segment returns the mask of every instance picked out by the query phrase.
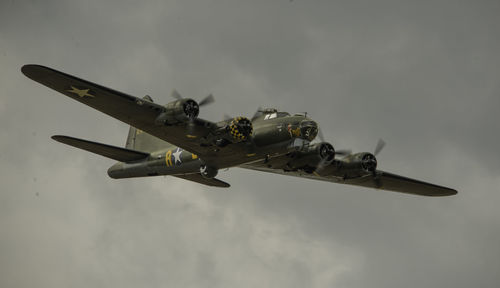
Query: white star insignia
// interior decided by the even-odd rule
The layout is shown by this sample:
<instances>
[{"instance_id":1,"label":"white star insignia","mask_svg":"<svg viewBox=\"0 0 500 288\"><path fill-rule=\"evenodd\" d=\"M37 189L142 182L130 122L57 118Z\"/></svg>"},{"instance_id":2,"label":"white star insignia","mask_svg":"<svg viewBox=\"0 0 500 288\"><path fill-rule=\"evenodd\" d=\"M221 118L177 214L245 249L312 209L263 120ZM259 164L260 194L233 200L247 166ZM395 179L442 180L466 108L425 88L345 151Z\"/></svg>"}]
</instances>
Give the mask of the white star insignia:
<instances>
[{"instance_id":1,"label":"white star insignia","mask_svg":"<svg viewBox=\"0 0 500 288\"><path fill-rule=\"evenodd\" d=\"M174 158L174 165L177 164L177 160L180 164L182 163L181 159L180 155L181 156L182 151L179 147L178 149L177 147L176 152L172 153L172 154Z\"/></svg>"},{"instance_id":2,"label":"white star insignia","mask_svg":"<svg viewBox=\"0 0 500 288\"><path fill-rule=\"evenodd\" d=\"M73 86L71 86L71 90L66 90L66 91L77 94L78 96L82 98L85 97L89 97L94 98L95 96L88 93L90 89L80 89L76 88Z\"/></svg>"}]
</instances>

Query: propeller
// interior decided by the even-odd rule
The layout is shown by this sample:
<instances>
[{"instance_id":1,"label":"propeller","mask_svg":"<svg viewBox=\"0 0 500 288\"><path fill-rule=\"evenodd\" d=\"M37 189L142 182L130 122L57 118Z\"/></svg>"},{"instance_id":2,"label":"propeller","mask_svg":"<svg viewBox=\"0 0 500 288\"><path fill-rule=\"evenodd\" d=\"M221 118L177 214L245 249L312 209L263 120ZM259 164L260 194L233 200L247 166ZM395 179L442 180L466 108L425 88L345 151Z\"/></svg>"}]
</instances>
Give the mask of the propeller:
<instances>
[{"instance_id":1,"label":"propeller","mask_svg":"<svg viewBox=\"0 0 500 288\"><path fill-rule=\"evenodd\" d=\"M316 167L315 170L316 173L320 173L327 165L331 163L333 159L336 152L331 144L322 144L320 151L321 160L320 161Z\"/></svg>"},{"instance_id":2,"label":"propeller","mask_svg":"<svg viewBox=\"0 0 500 288\"><path fill-rule=\"evenodd\" d=\"M373 155L376 156L382 151L386 144L386 142L382 139L380 138L377 143L375 148L374 151ZM353 153L351 149L342 149L340 150L336 150L335 153L336 155L343 156L347 156ZM321 139L322 136L322 135L323 134L319 133Z\"/></svg>"},{"instance_id":3,"label":"propeller","mask_svg":"<svg viewBox=\"0 0 500 288\"><path fill-rule=\"evenodd\" d=\"M255 153L255 143L253 137L254 136L249 135L246 139L246 145L245 143L247 154L248 155L256 154ZM234 117L226 113L224 114L224 118L223 120L229 123L234 119ZM251 119L250 122L252 121Z\"/></svg>"},{"instance_id":4,"label":"propeller","mask_svg":"<svg viewBox=\"0 0 500 288\"><path fill-rule=\"evenodd\" d=\"M200 107L203 106L205 106L214 102L215 102L215 99L213 95L211 94L210 94L197 103ZM174 99L180 100L184 99L175 88L173 91L172 89L171 97L176 98Z\"/></svg>"},{"instance_id":5,"label":"propeller","mask_svg":"<svg viewBox=\"0 0 500 288\"><path fill-rule=\"evenodd\" d=\"M197 109L202 106L205 106L214 102L215 102L215 97L211 94L210 94L197 103L193 103L193 106L197 104L198 107L190 107L193 109ZM193 135L194 128L196 127L195 124L195 117L190 117L188 122L186 126L188 135ZM173 91L172 89L171 97L176 98L174 99L180 100L184 99L176 89L174 89Z\"/></svg>"},{"instance_id":6,"label":"propeller","mask_svg":"<svg viewBox=\"0 0 500 288\"><path fill-rule=\"evenodd\" d=\"M386 144L386 142L382 139L380 138L378 141L374 151L374 155L377 156L385 146Z\"/></svg>"},{"instance_id":7,"label":"propeller","mask_svg":"<svg viewBox=\"0 0 500 288\"><path fill-rule=\"evenodd\" d=\"M171 96L171 97L176 98L174 99L181 100L182 98L182 97L176 89L174 89L173 91L172 89Z\"/></svg>"},{"instance_id":8,"label":"propeller","mask_svg":"<svg viewBox=\"0 0 500 288\"><path fill-rule=\"evenodd\" d=\"M347 156L353 153L351 149L342 149L340 150L335 150L335 155L342 156ZM318 137L321 142L325 142L325 140L324 136L322 132L322 130L318 125Z\"/></svg>"},{"instance_id":9,"label":"propeller","mask_svg":"<svg viewBox=\"0 0 500 288\"><path fill-rule=\"evenodd\" d=\"M317 130L318 128L318 133L317 135L321 142L325 142L325 139L323 134L322 131L318 125Z\"/></svg>"},{"instance_id":10,"label":"propeller","mask_svg":"<svg viewBox=\"0 0 500 288\"><path fill-rule=\"evenodd\" d=\"M378 155L382 150L385 147L386 143L383 139L379 138L379 139L375 148L374 152L374 156ZM382 185L382 184L381 180L376 171L376 169L373 169L372 173L374 182L376 187L376 188L380 188Z\"/></svg>"},{"instance_id":11,"label":"propeller","mask_svg":"<svg viewBox=\"0 0 500 288\"><path fill-rule=\"evenodd\" d=\"M214 96L211 94L210 94L207 96L198 103L200 107L203 106L210 104L214 102L215 102Z\"/></svg>"}]
</instances>

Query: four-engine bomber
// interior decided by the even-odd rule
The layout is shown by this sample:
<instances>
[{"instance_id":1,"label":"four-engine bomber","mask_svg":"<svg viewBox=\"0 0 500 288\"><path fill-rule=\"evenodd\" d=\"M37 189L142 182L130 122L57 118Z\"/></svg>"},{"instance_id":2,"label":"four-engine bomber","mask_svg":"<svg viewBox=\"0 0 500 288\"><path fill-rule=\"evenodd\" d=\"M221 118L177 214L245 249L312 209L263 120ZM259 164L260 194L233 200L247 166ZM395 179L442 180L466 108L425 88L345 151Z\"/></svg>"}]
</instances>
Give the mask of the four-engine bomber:
<instances>
[{"instance_id":1,"label":"four-engine bomber","mask_svg":"<svg viewBox=\"0 0 500 288\"><path fill-rule=\"evenodd\" d=\"M426 196L443 196L457 194L456 190L378 170L376 156L386 144L380 140L373 153L365 152L355 154L345 150L335 150L333 145L323 140L317 123L305 114L292 114L274 109L260 109L251 117L229 117L216 123L199 118L200 107L214 102L213 96L209 95L200 101L182 97L175 89L172 94L174 100L164 106L154 103L151 97L146 96L141 99L40 65L24 65L21 70L28 77L73 99L109 115L130 125L128 137L124 148L99 143L67 136L52 136L57 141L119 161L108 169L109 176L113 178L123 178L168 175L216 187L229 187L229 184L216 178L220 169L236 167L325 181L368 187ZM320 142L313 142L319 134Z\"/></svg>"}]
</instances>

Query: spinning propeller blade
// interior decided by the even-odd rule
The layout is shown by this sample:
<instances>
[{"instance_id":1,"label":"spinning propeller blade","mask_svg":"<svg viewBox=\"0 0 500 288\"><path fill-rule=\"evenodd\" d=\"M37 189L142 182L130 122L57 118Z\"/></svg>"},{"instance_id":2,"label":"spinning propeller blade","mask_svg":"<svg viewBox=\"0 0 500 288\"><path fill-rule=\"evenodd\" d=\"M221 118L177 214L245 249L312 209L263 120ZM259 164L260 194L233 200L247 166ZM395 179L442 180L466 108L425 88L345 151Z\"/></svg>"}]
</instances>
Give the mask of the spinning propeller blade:
<instances>
[{"instance_id":1,"label":"spinning propeller blade","mask_svg":"<svg viewBox=\"0 0 500 288\"><path fill-rule=\"evenodd\" d=\"M205 106L214 102L215 102L214 95L210 94L207 96L198 103L196 104L200 107ZM190 118L186 126L188 135L193 135L193 132L196 126L195 123L195 118ZM180 94L175 88L173 91L172 89L171 97L172 97L178 100L182 100L183 98Z\"/></svg>"},{"instance_id":2,"label":"spinning propeller blade","mask_svg":"<svg viewBox=\"0 0 500 288\"><path fill-rule=\"evenodd\" d=\"M374 155L377 156L385 146L386 144L386 142L384 140L380 138L377 143L376 147L374 151Z\"/></svg>"},{"instance_id":3,"label":"spinning propeller blade","mask_svg":"<svg viewBox=\"0 0 500 288\"><path fill-rule=\"evenodd\" d=\"M324 136L322 132L322 130L318 125L318 133L317 135L321 142L325 142Z\"/></svg>"},{"instance_id":4,"label":"spinning propeller blade","mask_svg":"<svg viewBox=\"0 0 500 288\"><path fill-rule=\"evenodd\" d=\"M211 94L210 94L198 103L200 107L201 106L204 106L212 103L215 102L214 96Z\"/></svg>"},{"instance_id":5,"label":"spinning propeller blade","mask_svg":"<svg viewBox=\"0 0 500 288\"><path fill-rule=\"evenodd\" d=\"M172 89L171 96L171 97L176 98L174 99L181 100L182 98L182 97L176 89L174 89L173 91Z\"/></svg>"},{"instance_id":6,"label":"spinning propeller blade","mask_svg":"<svg viewBox=\"0 0 500 288\"><path fill-rule=\"evenodd\" d=\"M252 120L258 117L263 111L262 112L262 108L263 107L259 106L254 114L251 119Z\"/></svg>"}]
</instances>

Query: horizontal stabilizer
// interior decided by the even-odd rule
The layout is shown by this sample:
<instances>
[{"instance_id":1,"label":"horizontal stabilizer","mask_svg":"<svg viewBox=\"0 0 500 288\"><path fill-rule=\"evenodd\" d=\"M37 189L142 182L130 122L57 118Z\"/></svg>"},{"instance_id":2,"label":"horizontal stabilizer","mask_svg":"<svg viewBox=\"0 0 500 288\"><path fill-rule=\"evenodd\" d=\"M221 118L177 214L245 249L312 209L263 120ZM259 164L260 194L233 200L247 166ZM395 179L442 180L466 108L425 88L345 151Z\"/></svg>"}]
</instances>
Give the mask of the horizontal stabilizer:
<instances>
[{"instance_id":1,"label":"horizontal stabilizer","mask_svg":"<svg viewBox=\"0 0 500 288\"><path fill-rule=\"evenodd\" d=\"M90 141L67 136L56 135L51 137L53 139L59 142L78 148L109 158L122 162L131 162L140 160L145 158L149 156L149 153L140 152L128 149Z\"/></svg>"},{"instance_id":2,"label":"horizontal stabilizer","mask_svg":"<svg viewBox=\"0 0 500 288\"><path fill-rule=\"evenodd\" d=\"M197 174L176 175L172 175L172 176L187 180L193 181L202 184L210 186L228 188L226 187L230 187L230 184L215 178L209 179L203 177L200 173L195 173Z\"/></svg>"}]
</instances>

